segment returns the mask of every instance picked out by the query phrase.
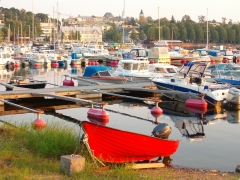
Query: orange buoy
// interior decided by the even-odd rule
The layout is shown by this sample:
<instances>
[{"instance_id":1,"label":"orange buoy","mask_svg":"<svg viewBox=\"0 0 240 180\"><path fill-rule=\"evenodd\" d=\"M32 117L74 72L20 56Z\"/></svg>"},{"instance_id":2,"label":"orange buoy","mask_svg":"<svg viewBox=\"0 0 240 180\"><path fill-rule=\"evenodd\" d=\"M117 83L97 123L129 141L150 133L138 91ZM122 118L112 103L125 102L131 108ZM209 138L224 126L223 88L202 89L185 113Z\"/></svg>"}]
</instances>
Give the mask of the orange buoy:
<instances>
[{"instance_id":1,"label":"orange buoy","mask_svg":"<svg viewBox=\"0 0 240 180\"><path fill-rule=\"evenodd\" d=\"M40 119L40 112L36 114L38 115L37 119L32 122L32 124L34 127L35 128L45 128L46 126L46 122L44 120Z\"/></svg>"}]
</instances>

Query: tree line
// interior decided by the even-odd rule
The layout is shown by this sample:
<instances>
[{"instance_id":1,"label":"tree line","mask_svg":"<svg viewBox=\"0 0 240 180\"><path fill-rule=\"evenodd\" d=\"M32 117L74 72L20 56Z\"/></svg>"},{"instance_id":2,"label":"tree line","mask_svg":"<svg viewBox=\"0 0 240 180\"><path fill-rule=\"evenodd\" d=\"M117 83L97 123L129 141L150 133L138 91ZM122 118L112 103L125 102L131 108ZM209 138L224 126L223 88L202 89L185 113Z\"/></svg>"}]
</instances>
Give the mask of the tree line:
<instances>
[{"instance_id":1,"label":"tree line","mask_svg":"<svg viewBox=\"0 0 240 180\"><path fill-rule=\"evenodd\" d=\"M210 21L206 21L204 16L199 16L199 22L192 21L190 15L184 15L180 21L176 21L173 15L169 21L166 17L160 19L154 20L150 17L145 17L147 18L140 17L140 19L136 19L132 17L125 21L124 24L133 26L138 28L133 28L132 34L130 34L130 37L133 41L138 40L157 40L161 39L170 40L180 40L184 42L199 43L206 43L208 38L209 43L221 43L240 44L240 24L233 24L232 21L227 22L218 23L214 20ZM112 40L116 40L116 38L116 33L122 35L121 30L116 30L116 27L112 26L105 34L107 38ZM136 31L138 31L138 35L136 37ZM117 40L120 42L121 38L118 38Z\"/></svg>"},{"instance_id":2,"label":"tree line","mask_svg":"<svg viewBox=\"0 0 240 180\"><path fill-rule=\"evenodd\" d=\"M131 31L130 37L133 41L154 40L164 39L167 40L180 40L184 42L199 43L206 43L208 38L209 43L221 43L240 44L240 24L233 24L231 20L226 24L226 17L222 23L218 23L214 20L206 22L205 16L198 16L199 22L193 21L189 15L184 15L180 21L176 21L173 15L169 21L166 17L159 19L154 20L149 16L145 18L141 16L139 19L132 17L126 19L123 25L131 25L134 27ZM0 20L4 20L5 24L1 29L0 34L1 37L6 38L8 35L8 29L10 24L10 33L11 39L16 38L17 34L20 34L20 30L23 37L28 37L30 34L31 38L34 30L34 37L40 36L42 34L42 30L40 26L40 22L48 22L49 18L47 14L42 13L34 14L23 9L19 10L14 8L9 8L11 9L0 7ZM118 29L114 23L110 23L111 27L108 31L103 32L103 36L104 40L118 42L122 41L122 29ZM76 39L81 37L80 32L71 32L70 39ZM57 19L50 18L50 22L55 22L57 25ZM34 27L32 27L32 21L34 17ZM60 22L58 22L58 30L60 27Z\"/></svg>"}]
</instances>

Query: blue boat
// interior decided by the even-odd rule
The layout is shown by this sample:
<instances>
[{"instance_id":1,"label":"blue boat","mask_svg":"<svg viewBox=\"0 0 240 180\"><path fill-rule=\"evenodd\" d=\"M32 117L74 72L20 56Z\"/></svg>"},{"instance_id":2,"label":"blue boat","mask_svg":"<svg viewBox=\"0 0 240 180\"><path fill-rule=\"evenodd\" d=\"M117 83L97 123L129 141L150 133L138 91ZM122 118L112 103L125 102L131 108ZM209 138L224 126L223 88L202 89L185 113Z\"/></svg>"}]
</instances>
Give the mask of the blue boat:
<instances>
[{"instance_id":1,"label":"blue boat","mask_svg":"<svg viewBox=\"0 0 240 180\"><path fill-rule=\"evenodd\" d=\"M214 78L215 80L216 81L219 83L226 83L230 84L235 87L240 89L240 79L234 79L234 77L218 77Z\"/></svg>"}]
</instances>

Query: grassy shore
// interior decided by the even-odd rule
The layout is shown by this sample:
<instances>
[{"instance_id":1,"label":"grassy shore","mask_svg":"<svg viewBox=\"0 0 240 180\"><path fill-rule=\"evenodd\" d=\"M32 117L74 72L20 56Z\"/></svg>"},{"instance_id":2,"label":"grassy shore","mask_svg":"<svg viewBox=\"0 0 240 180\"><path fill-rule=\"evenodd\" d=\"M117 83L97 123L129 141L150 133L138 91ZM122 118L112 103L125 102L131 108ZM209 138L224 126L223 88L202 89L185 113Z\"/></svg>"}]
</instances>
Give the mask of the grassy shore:
<instances>
[{"instance_id":1,"label":"grassy shore","mask_svg":"<svg viewBox=\"0 0 240 180\"><path fill-rule=\"evenodd\" d=\"M181 169L163 168L156 170L134 170L125 168L125 166L114 166L102 168L96 168L91 160L84 147L79 142L79 134L70 128L62 127L57 124L52 124L40 131L32 129L29 125L22 125L18 127L6 125L0 126L0 180L5 179L12 180L45 179L77 179L85 180L94 179L102 179L106 180L111 179L138 180L145 179L149 180L156 179L160 180L165 179L198 179L198 174L203 174L199 177L204 177L207 175L205 179L238 179L237 174L222 173L202 171L197 172L197 171L186 169ZM61 155L68 155L70 154L80 154L86 158L86 168L80 173L75 173L70 177L64 172L60 170L60 159Z\"/></svg>"}]
</instances>

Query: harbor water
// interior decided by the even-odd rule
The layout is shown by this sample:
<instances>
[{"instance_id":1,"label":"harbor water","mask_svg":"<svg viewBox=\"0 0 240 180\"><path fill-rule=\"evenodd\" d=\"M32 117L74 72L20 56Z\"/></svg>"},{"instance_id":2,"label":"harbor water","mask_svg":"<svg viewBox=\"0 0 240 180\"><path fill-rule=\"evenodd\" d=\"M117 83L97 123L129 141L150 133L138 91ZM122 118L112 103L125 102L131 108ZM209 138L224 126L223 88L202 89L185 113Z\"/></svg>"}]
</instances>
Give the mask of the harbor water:
<instances>
[{"instance_id":1,"label":"harbor water","mask_svg":"<svg viewBox=\"0 0 240 180\"><path fill-rule=\"evenodd\" d=\"M166 123L173 129L168 139L177 139L181 140L180 145L176 153L170 157L173 159L169 165L191 168L210 169L215 169L221 171L228 171L233 172L240 163L239 150L240 152L240 142L237 137L240 136L240 110L211 109L206 112L195 112L186 108L184 103L180 103L169 101L167 102L161 102L160 106L163 110L163 114L157 120L158 123ZM147 102L139 101L134 101L130 99L109 98L105 97L104 99L93 99L93 101L103 101L108 103L106 109L109 114L109 122L107 126L115 128L144 134L148 135L152 135L152 131L156 125L156 119L152 116L150 112L153 106ZM81 121L89 121L87 114L90 106L83 106L73 103L64 102L59 100L46 99L36 104L34 99L27 100L17 101L17 103L33 109L44 109L45 113L41 115L41 119L44 119L48 124L55 123L73 128L78 135L80 131L79 124L71 121L72 118ZM38 69L30 68L2 71L1 78L1 82L7 82L8 76L23 76L39 80L45 80L49 83L45 88L55 88L54 84L61 86L64 79L64 74L80 74L85 68L68 66L61 68L42 68ZM0 118L1 122L7 122L13 124L31 123L37 118L36 114L31 113L7 106L0 112L1 116ZM5 91L5 86L0 86L0 91ZM77 85L77 82L73 82Z\"/></svg>"}]
</instances>

